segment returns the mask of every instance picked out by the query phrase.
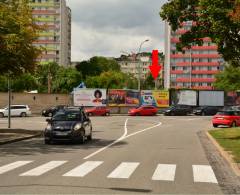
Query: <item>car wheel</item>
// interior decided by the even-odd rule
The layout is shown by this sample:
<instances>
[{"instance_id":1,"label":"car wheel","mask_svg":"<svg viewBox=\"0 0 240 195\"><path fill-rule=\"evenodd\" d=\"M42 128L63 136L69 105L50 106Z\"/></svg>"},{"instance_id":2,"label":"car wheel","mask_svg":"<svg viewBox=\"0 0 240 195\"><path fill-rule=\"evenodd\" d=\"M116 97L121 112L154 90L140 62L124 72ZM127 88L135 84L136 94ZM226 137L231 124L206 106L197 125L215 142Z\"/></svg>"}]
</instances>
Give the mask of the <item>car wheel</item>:
<instances>
[{"instance_id":1,"label":"car wheel","mask_svg":"<svg viewBox=\"0 0 240 195\"><path fill-rule=\"evenodd\" d=\"M19 115L22 117L26 117L28 115L24 112Z\"/></svg>"},{"instance_id":2,"label":"car wheel","mask_svg":"<svg viewBox=\"0 0 240 195\"><path fill-rule=\"evenodd\" d=\"M49 112L48 117L52 117L53 115L53 113L50 113Z\"/></svg>"},{"instance_id":3,"label":"car wheel","mask_svg":"<svg viewBox=\"0 0 240 195\"><path fill-rule=\"evenodd\" d=\"M92 133L91 131L90 135L87 136L87 140L90 140L88 141L92 140Z\"/></svg>"},{"instance_id":4,"label":"car wheel","mask_svg":"<svg viewBox=\"0 0 240 195\"><path fill-rule=\"evenodd\" d=\"M231 126L232 127L237 127L237 125L235 121L234 121Z\"/></svg>"},{"instance_id":5,"label":"car wheel","mask_svg":"<svg viewBox=\"0 0 240 195\"><path fill-rule=\"evenodd\" d=\"M213 124L213 127L216 128L219 126L217 124Z\"/></svg>"},{"instance_id":6,"label":"car wheel","mask_svg":"<svg viewBox=\"0 0 240 195\"><path fill-rule=\"evenodd\" d=\"M83 145L85 141L85 133L83 129L80 134L81 134L80 137L81 135L80 141Z\"/></svg>"},{"instance_id":7,"label":"car wheel","mask_svg":"<svg viewBox=\"0 0 240 195\"><path fill-rule=\"evenodd\" d=\"M3 118L4 116L4 114L2 113L0 113L0 118Z\"/></svg>"},{"instance_id":8,"label":"car wheel","mask_svg":"<svg viewBox=\"0 0 240 195\"><path fill-rule=\"evenodd\" d=\"M44 139L44 143L48 145L50 145L52 143L51 140L52 139Z\"/></svg>"}]
</instances>

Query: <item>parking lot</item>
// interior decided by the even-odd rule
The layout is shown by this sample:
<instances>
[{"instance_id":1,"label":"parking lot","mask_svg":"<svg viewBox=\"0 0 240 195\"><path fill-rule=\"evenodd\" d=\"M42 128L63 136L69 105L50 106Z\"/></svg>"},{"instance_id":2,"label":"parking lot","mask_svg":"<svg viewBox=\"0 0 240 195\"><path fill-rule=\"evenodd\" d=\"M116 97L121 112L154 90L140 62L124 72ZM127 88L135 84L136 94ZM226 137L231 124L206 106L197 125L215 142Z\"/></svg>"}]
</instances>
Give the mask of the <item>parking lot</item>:
<instances>
[{"instance_id":1,"label":"parking lot","mask_svg":"<svg viewBox=\"0 0 240 195\"><path fill-rule=\"evenodd\" d=\"M71 193L95 193L97 188L98 193L134 193L138 192L161 193L219 193L221 192L216 175L206 156L203 148L199 140L197 133L211 128L210 117L198 117L194 116L172 117L161 116L147 117L110 116L108 117L91 117L93 125L93 140L85 143L84 145L78 144L64 144L44 145L43 138L41 137L1 146L0 167L0 179L0 189L2 193L33 193L37 191L40 193L68 193L71 187ZM13 118L12 123L13 128L25 128L38 130L43 129L46 125L45 118L41 117L29 117L25 118ZM7 118L0 119L0 128L6 127L7 123Z\"/></svg>"}]
</instances>

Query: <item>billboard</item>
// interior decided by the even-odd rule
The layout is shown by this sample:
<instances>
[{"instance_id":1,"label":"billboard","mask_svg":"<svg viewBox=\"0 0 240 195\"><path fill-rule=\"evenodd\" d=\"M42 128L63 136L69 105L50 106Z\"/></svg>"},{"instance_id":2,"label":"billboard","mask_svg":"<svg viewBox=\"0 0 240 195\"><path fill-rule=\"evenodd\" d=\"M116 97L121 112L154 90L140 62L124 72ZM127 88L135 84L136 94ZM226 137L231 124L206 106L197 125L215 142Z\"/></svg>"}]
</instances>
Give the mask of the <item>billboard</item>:
<instances>
[{"instance_id":1,"label":"billboard","mask_svg":"<svg viewBox=\"0 0 240 195\"><path fill-rule=\"evenodd\" d=\"M77 89L75 90L74 91L74 106L106 106L106 89Z\"/></svg>"},{"instance_id":2,"label":"billboard","mask_svg":"<svg viewBox=\"0 0 240 195\"><path fill-rule=\"evenodd\" d=\"M111 89L108 93L108 105L111 106L138 106L139 104L139 92L136 90L120 90Z\"/></svg>"},{"instance_id":3,"label":"billboard","mask_svg":"<svg viewBox=\"0 0 240 195\"><path fill-rule=\"evenodd\" d=\"M151 105L157 107L168 107L169 105L169 92L166 90L145 90L141 91L141 104L144 105Z\"/></svg>"},{"instance_id":4,"label":"billboard","mask_svg":"<svg viewBox=\"0 0 240 195\"><path fill-rule=\"evenodd\" d=\"M239 106L240 104L240 91L236 91L238 92L226 92L225 101L225 105L228 106Z\"/></svg>"},{"instance_id":5,"label":"billboard","mask_svg":"<svg viewBox=\"0 0 240 195\"><path fill-rule=\"evenodd\" d=\"M224 106L224 91L199 91L199 106Z\"/></svg>"},{"instance_id":6,"label":"billboard","mask_svg":"<svg viewBox=\"0 0 240 195\"><path fill-rule=\"evenodd\" d=\"M171 99L172 105L177 105L177 104L181 105L185 105L196 106L197 104L197 91L191 90L175 90L171 91Z\"/></svg>"}]
</instances>

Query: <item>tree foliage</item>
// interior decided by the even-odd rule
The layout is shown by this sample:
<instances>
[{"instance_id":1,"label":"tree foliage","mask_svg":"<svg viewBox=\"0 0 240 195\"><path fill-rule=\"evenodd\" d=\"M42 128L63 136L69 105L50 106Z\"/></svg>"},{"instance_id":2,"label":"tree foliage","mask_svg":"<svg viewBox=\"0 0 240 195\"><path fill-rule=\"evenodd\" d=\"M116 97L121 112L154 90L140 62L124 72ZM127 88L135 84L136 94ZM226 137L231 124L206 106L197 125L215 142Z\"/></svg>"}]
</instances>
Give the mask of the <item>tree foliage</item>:
<instances>
[{"instance_id":1,"label":"tree foliage","mask_svg":"<svg viewBox=\"0 0 240 195\"><path fill-rule=\"evenodd\" d=\"M190 31L180 37L180 41L177 45L178 51L185 47L189 47L191 43L201 45L203 42L202 38L207 37L211 38L213 42L218 45L218 50L225 60L231 62L235 66L240 66L240 30L239 9L239 0L174 0L169 0L168 3L164 4L159 15L170 24L173 30L180 28L183 22L190 21L195 21L196 25L193 25Z\"/></svg>"},{"instance_id":2,"label":"tree foliage","mask_svg":"<svg viewBox=\"0 0 240 195\"><path fill-rule=\"evenodd\" d=\"M230 64L225 66L225 70L222 72L216 75L216 80L214 84L214 86L216 89L228 91L233 91L240 90L240 67L235 67Z\"/></svg>"},{"instance_id":3,"label":"tree foliage","mask_svg":"<svg viewBox=\"0 0 240 195\"><path fill-rule=\"evenodd\" d=\"M76 67L77 70L82 73L84 79L88 76L94 76L99 75L103 72L112 71L120 71L120 67L118 63L116 61L112 59L108 59L104 57L100 57L97 56L93 57L88 61L83 61L77 64Z\"/></svg>"},{"instance_id":4,"label":"tree foliage","mask_svg":"<svg viewBox=\"0 0 240 195\"><path fill-rule=\"evenodd\" d=\"M10 1L12 0L0 1L0 64L0 69L1 73L11 73L14 75L19 75L25 72L33 72L34 70L36 57L39 55L39 51L32 45L33 41L37 38L36 29L37 31L37 26L33 24L33 20L31 10L29 6L27 0L18 0Z\"/></svg>"},{"instance_id":5,"label":"tree foliage","mask_svg":"<svg viewBox=\"0 0 240 195\"><path fill-rule=\"evenodd\" d=\"M120 72L112 71L107 71L109 72L104 72L102 73L98 76L91 76L86 79L86 84L88 88L100 88L115 89L119 89L128 88L133 89L137 87L137 80L132 76L131 75Z\"/></svg>"}]
</instances>

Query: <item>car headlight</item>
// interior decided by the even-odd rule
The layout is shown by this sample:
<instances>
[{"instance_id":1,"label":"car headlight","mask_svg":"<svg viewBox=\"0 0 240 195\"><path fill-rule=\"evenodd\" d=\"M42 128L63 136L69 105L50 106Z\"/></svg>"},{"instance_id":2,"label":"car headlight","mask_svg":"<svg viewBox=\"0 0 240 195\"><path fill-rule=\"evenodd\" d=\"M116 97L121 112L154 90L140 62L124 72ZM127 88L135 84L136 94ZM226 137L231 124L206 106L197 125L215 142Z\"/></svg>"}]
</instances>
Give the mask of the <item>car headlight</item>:
<instances>
[{"instance_id":1,"label":"car headlight","mask_svg":"<svg viewBox=\"0 0 240 195\"><path fill-rule=\"evenodd\" d=\"M47 124L46 130L51 131L52 129L52 125L51 124Z\"/></svg>"},{"instance_id":2,"label":"car headlight","mask_svg":"<svg viewBox=\"0 0 240 195\"><path fill-rule=\"evenodd\" d=\"M172 110L166 110L166 112L170 112Z\"/></svg>"},{"instance_id":3,"label":"car headlight","mask_svg":"<svg viewBox=\"0 0 240 195\"><path fill-rule=\"evenodd\" d=\"M74 127L73 129L76 131L77 130L81 129L81 124L79 123L77 123Z\"/></svg>"}]
</instances>

